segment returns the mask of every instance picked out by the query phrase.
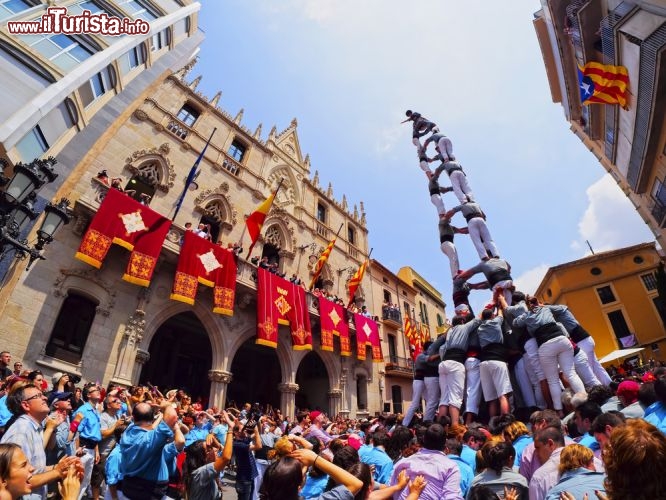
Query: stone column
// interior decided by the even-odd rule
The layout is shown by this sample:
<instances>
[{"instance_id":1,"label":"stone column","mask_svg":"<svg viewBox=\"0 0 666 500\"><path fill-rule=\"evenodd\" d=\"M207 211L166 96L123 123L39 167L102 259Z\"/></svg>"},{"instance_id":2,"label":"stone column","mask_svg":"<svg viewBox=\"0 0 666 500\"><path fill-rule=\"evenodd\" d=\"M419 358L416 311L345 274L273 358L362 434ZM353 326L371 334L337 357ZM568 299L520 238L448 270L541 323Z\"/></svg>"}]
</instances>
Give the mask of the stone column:
<instances>
[{"instance_id":1,"label":"stone column","mask_svg":"<svg viewBox=\"0 0 666 500\"><path fill-rule=\"evenodd\" d=\"M211 382L209 401L210 401L209 406L215 406L223 410L226 400L226 392L228 384L232 381L233 373L222 370L208 370L208 377Z\"/></svg>"},{"instance_id":2,"label":"stone column","mask_svg":"<svg viewBox=\"0 0 666 500\"><path fill-rule=\"evenodd\" d=\"M350 392L347 386L348 380L348 368L343 367L341 371L340 382L341 395L340 402L340 408L339 412L344 418L348 418L350 411L350 405L349 400Z\"/></svg>"},{"instance_id":3,"label":"stone column","mask_svg":"<svg viewBox=\"0 0 666 500\"><path fill-rule=\"evenodd\" d=\"M114 373L111 380L112 383L127 386L134 385L135 381L141 366L149 359L149 354L144 350L145 355L140 358L138 354L140 344L143 338L145 323L145 312L138 308L129 318L125 324Z\"/></svg>"},{"instance_id":4,"label":"stone column","mask_svg":"<svg viewBox=\"0 0 666 500\"><path fill-rule=\"evenodd\" d=\"M295 395L299 389L299 385L296 383L291 383L287 382L278 384L278 389L281 394L280 408L284 416L295 416Z\"/></svg>"},{"instance_id":5,"label":"stone column","mask_svg":"<svg viewBox=\"0 0 666 500\"><path fill-rule=\"evenodd\" d=\"M329 417L333 418L339 414L341 410L342 389L333 389L328 392L329 402Z\"/></svg>"}]
</instances>

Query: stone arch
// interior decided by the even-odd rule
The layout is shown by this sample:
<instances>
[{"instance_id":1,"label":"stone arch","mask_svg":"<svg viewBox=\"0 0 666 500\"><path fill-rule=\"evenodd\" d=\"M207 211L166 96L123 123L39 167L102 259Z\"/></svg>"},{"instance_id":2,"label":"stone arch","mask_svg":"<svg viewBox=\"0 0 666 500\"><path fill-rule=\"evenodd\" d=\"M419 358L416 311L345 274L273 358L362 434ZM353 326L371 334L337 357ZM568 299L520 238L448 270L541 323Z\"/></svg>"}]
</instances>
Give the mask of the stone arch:
<instances>
[{"instance_id":1,"label":"stone arch","mask_svg":"<svg viewBox=\"0 0 666 500\"><path fill-rule=\"evenodd\" d=\"M293 383L295 378L295 370L290 347L284 341L280 342L275 350L280 365L282 377L282 382L287 383ZM233 360L240 349L248 340L256 337L256 327L252 326L234 337L228 347L228 356L226 370L230 371Z\"/></svg>"},{"instance_id":2,"label":"stone arch","mask_svg":"<svg viewBox=\"0 0 666 500\"><path fill-rule=\"evenodd\" d=\"M231 203L228 193L229 189L228 183L224 182L214 189L207 189L201 192L195 200L195 205L194 210L200 213L211 216L218 221L220 228L230 231L237 224L237 212Z\"/></svg>"},{"instance_id":3,"label":"stone arch","mask_svg":"<svg viewBox=\"0 0 666 500\"><path fill-rule=\"evenodd\" d=\"M354 383L353 388L354 396L352 399L356 401L356 406L357 412L368 411L368 391L371 380L372 382L371 374L365 366L359 365L354 368Z\"/></svg>"},{"instance_id":4,"label":"stone arch","mask_svg":"<svg viewBox=\"0 0 666 500\"><path fill-rule=\"evenodd\" d=\"M165 143L157 148L146 149L134 151L131 156L126 159L124 168L130 171L133 175L140 176L157 189L163 192L168 192L174 185L176 174L175 170L167 156L170 150L168 143Z\"/></svg>"},{"instance_id":5,"label":"stone arch","mask_svg":"<svg viewBox=\"0 0 666 500\"><path fill-rule=\"evenodd\" d=\"M263 237L263 243L270 243L277 246L281 251L280 256L293 257L294 253L295 241L293 234L293 229L285 219L280 217L278 213L271 211L271 215L267 219L264 224L266 230ZM268 241L267 238L272 236L272 241ZM277 229L277 233L270 230ZM274 232L274 237L270 234ZM275 242L279 242L278 246Z\"/></svg>"},{"instance_id":6,"label":"stone arch","mask_svg":"<svg viewBox=\"0 0 666 500\"><path fill-rule=\"evenodd\" d=\"M219 334L219 326L217 323L217 316L205 306L198 302L193 305L186 304L178 301L169 301L159 308L152 314L147 316L146 323L140 348L147 352L153 337L157 332L162 324L172 317L185 312L192 312L201 323L206 331L211 345L212 353L212 369L225 366L225 348L223 339L223 335Z\"/></svg>"},{"instance_id":7,"label":"stone arch","mask_svg":"<svg viewBox=\"0 0 666 500\"><path fill-rule=\"evenodd\" d=\"M281 179L283 181L274 201L275 205L281 207L289 205L297 205L300 199L297 180L289 167L283 164L276 167L270 172L266 178L267 183L271 191L275 191Z\"/></svg>"}]
</instances>

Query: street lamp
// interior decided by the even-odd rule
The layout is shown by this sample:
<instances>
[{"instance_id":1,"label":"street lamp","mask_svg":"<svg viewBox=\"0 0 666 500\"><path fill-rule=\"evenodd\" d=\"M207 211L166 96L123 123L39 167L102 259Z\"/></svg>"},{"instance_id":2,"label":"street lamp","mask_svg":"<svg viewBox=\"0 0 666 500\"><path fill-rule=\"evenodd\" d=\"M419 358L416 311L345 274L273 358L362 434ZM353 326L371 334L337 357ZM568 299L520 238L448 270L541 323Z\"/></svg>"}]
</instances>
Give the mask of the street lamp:
<instances>
[{"instance_id":1,"label":"street lamp","mask_svg":"<svg viewBox=\"0 0 666 500\"><path fill-rule=\"evenodd\" d=\"M57 204L49 203L44 210L46 214L37 233L38 241L34 246L30 246L28 241L19 237L28 220L35 220L39 213L34 210L34 203L37 197L37 192L44 184L53 182L59 176L52 167L58 162L55 158L49 157L45 159L36 159L27 165L19 161L14 167L14 174L12 178L8 178L3 174L7 164L6 160L0 159L0 185L6 185L5 191L0 192L0 260L4 255L5 251L11 247L15 252L15 257L22 260L29 257L28 270L35 260L44 258L41 253L45 246L53 241L54 233L64 224L68 224L71 218L68 211L69 200L62 198Z\"/></svg>"}]
</instances>

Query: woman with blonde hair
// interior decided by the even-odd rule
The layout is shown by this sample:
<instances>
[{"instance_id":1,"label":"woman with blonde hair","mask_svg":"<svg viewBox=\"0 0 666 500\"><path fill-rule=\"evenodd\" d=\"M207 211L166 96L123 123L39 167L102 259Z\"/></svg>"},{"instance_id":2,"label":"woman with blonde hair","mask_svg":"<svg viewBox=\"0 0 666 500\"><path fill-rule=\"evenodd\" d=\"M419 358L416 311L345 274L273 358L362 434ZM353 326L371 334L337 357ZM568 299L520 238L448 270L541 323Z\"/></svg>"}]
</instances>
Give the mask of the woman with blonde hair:
<instances>
[{"instance_id":1,"label":"woman with blonde hair","mask_svg":"<svg viewBox=\"0 0 666 500\"><path fill-rule=\"evenodd\" d=\"M559 500L563 493L570 495L574 498L583 498L586 494L589 499L596 498L595 491L604 492L604 473L595 471L594 460L594 455L591 449L579 444L572 444L564 447L560 455L559 473L560 477L558 483L549 490L546 500Z\"/></svg>"},{"instance_id":2,"label":"woman with blonde hair","mask_svg":"<svg viewBox=\"0 0 666 500\"><path fill-rule=\"evenodd\" d=\"M515 451L515 457L513 466L517 472L518 470L523 451L533 440L526 425L520 421L514 421L506 427L503 433L504 439L506 442L511 443Z\"/></svg>"}]
</instances>

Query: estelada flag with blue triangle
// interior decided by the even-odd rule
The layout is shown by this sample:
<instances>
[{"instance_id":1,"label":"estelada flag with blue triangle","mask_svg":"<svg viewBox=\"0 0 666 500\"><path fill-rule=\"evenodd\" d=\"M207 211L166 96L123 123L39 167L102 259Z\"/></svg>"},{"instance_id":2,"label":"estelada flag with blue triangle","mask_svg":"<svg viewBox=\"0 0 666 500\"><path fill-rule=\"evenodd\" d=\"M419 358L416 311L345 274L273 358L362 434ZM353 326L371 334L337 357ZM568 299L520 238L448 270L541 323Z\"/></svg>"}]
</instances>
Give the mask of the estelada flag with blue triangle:
<instances>
[{"instance_id":1,"label":"estelada flag with blue triangle","mask_svg":"<svg viewBox=\"0 0 666 500\"><path fill-rule=\"evenodd\" d=\"M627 68L622 66L605 65L597 62L588 62L586 65L578 67L578 77L581 100L582 104L598 103L605 104L618 104L626 109L627 105L629 80Z\"/></svg>"}]
</instances>

